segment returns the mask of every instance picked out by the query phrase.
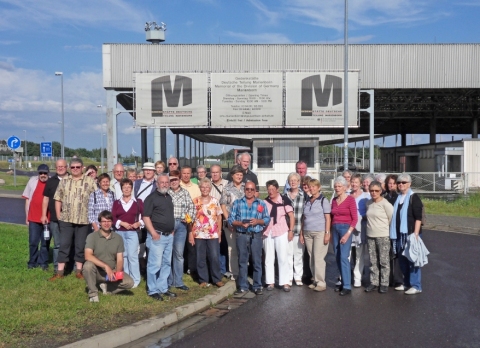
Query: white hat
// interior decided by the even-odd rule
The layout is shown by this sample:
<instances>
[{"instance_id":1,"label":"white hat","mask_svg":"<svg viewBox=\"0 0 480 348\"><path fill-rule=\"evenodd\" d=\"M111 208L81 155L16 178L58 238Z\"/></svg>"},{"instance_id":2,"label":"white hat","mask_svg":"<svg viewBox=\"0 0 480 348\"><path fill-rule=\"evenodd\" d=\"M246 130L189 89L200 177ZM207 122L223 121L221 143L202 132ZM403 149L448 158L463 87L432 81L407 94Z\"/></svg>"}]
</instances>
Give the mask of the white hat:
<instances>
[{"instance_id":1,"label":"white hat","mask_svg":"<svg viewBox=\"0 0 480 348\"><path fill-rule=\"evenodd\" d=\"M155 164L151 162L145 162L142 168L142 170L155 170Z\"/></svg>"}]
</instances>

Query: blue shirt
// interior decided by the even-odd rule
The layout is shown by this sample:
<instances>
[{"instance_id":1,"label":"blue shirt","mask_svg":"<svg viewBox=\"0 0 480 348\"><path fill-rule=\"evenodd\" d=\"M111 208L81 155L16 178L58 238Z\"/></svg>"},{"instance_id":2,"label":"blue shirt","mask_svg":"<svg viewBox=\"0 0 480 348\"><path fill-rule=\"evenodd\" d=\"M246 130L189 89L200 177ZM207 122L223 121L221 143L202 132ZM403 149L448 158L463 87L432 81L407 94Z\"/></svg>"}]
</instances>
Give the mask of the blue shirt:
<instances>
[{"instance_id":1,"label":"blue shirt","mask_svg":"<svg viewBox=\"0 0 480 348\"><path fill-rule=\"evenodd\" d=\"M246 228L242 226L235 226L238 232L251 232L258 233L262 231L270 222L270 218L268 210L266 205L261 199L255 198L250 207L247 202L246 197L243 198L235 200L232 207L228 220L228 224L232 225L234 221L239 221L255 219L261 219L264 221L264 225L260 225L250 226Z\"/></svg>"}]
</instances>

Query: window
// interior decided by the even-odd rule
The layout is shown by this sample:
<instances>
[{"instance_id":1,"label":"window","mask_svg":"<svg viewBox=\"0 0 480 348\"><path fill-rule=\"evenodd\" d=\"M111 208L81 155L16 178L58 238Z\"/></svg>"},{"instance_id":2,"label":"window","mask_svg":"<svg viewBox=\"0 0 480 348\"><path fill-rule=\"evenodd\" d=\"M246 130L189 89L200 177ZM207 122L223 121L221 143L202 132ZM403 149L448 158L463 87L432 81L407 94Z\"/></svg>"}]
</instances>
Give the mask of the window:
<instances>
[{"instance_id":1,"label":"window","mask_svg":"<svg viewBox=\"0 0 480 348\"><path fill-rule=\"evenodd\" d=\"M301 160L307 163L307 167L314 167L314 147L299 147L299 160Z\"/></svg>"},{"instance_id":2,"label":"window","mask_svg":"<svg viewBox=\"0 0 480 348\"><path fill-rule=\"evenodd\" d=\"M268 147L264 148L258 148L258 168L273 168L273 148L271 147Z\"/></svg>"}]
</instances>

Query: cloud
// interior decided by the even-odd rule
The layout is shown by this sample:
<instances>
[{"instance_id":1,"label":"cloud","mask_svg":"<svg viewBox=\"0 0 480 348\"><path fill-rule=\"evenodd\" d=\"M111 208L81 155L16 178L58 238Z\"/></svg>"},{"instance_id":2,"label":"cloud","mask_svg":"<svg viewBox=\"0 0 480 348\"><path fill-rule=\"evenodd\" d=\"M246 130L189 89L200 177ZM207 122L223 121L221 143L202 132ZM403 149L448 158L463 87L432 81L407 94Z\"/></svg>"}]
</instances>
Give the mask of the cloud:
<instances>
[{"instance_id":1,"label":"cloud","mask_svg":"<svg viewBox=\"0 0 480 348\"><path fill-rule=\"evenodd\" d=\"M134 128L133 126L131 127L126 127L120 130L121 135L122 134L129 135L133 134L137 135L140 134L140 128Z\"/></svg>"},{"instance_id":2,"label":"cloud","mask_svg":"<svg viewBox=\"0 0 480 348\"><path fill-rule=\"evenodd\" d=\"M353 37L349 37L348 40L349 44L354 44L365 43L373 39L375 35L365 35L363 36ZM332 40L321 41L311 42L303 42L306 44L342 44L344 43L344 39L343 37L338 39Z\"/></svg>"},{"instance_id":3,"label":"cloud","mask_svg":"<svg viewBox=\"0 0 480 348\"><path fill-rule=\"evenodd\" d=\"M68 51L80 51L101 52L101 47L97 47L92 45L86 44L82 45L70 46L71 45L64 46L64 49Z\"/></svg>"},{"instance_id":4,"label":"cloud","mask_svg":"<svg viewBox=\"0 0 480 348\"><path fill-rule=\"evenodd\" d=\"M254 34L242 33L227 31L225 34L228 36L233 37L241 41L256 44L286 44L291 43L291 40L282 33L264 33Z\"/></svg>"},{"instance_id":5,"label":"cloud","mask_svg":"<svg viewBox=\"0 0 480 348\"><path fill-rule=\"evenodd\" d=\"M67 1L47 0L38 1L36 0L0 0L0 19L0 30L13 30L18 31L52 27L55 25L58 29L58 23L62 26L79 27L99 27L108 26L113 27L119 30L130 31L139 31L143 30L141 24L153 16L136 3L129 3L123 0L71 0Z\"/></svg>"},{"instance_id":6,"label":"cloud","mask_svg":"<svg viewBox=\"0 0 480 348\"><path fill-rule=\"evenodd\" d=\"M259 0L248 0L252 6L254 6L259 12L259 13L262 17L266 17L268 21L268 24L276 24L279 18L280 18L280 14L276 12L269 10L266 5L265 5Z\"/></svg>"},{"instance_id":7,"label":"cloud","mask_svg":"<svg viewBox=\"0 0 480 348\"><path fill-rule=\"evenodd\" d=\"M7 45L5 46L10 45L19 44L20 42L21 41L9 40L0 40L0 45Z\"/></svg>"},{"instance_id":8,"label":"cloud","mask_svg":"<svg viewBox=\"0 0 480 348\"><path fill-rule=\"evenodd\" d=\"M15 69L14 65L10 62L4 61L0 61L0 70L13 71Z\"/></svg>"}]
</instances>

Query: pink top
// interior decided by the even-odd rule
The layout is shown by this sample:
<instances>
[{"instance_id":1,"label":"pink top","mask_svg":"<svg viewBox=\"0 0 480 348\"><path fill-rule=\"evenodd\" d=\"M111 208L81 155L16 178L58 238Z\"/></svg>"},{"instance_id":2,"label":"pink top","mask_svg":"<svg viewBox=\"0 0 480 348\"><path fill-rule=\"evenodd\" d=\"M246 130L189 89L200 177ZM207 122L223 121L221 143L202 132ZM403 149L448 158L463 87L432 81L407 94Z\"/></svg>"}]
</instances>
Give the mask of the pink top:
<instances>
[{"instance_id":1,"label":"pink top","mask_svg":"<svg viewBox=\"0 0 480 348\"><path fill-rule=\"evenodd\" d=\"M277 207L277 222L274 226L274 219L271 217L269 225L265 229L263 233L264 236L268 236L271 230L271 236L274 237L280 236L288 232L289 228L286 222L285 215L289 212L293 212L293 208L289 205L284 205L286 206L281 206ZM277 203L282 204L282 196L278 195L276 200L271 200ZM268 201L264 200L269 212L271 212L272 206Z\"/></svg>"},{"instance_id":2,"label":"pink top","mask_svg":"<svg viewBox=\"0 0 480 348\"><path fill-rule=\"evenodd\" d=\"M339 224L343 223L348 224L354 229L358 220L358 216L356 203L355 199L351 196L347 196L345 200L339 205L337 203L337 199L333 199L331 212L332 220L332 224Z\"/></svg>"}]
</instances>

